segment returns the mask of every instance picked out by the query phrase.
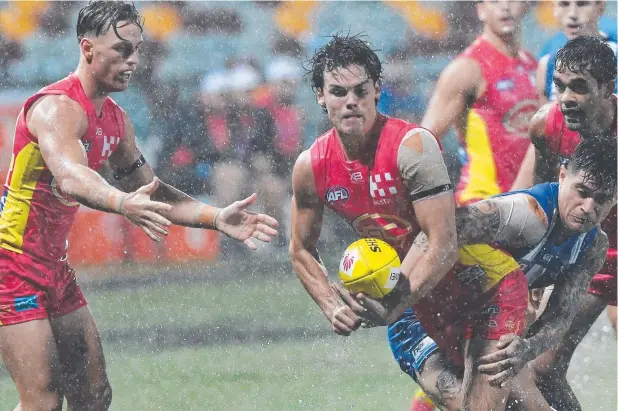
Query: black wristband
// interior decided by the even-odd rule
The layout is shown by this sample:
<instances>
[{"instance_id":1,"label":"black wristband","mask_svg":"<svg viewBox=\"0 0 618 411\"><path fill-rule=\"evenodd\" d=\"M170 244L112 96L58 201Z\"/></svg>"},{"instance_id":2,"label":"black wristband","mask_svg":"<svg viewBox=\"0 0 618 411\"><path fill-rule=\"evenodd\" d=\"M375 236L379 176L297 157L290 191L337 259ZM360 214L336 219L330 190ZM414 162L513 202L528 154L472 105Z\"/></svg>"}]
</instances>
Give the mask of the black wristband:
<instances>
[{"instance_id":1,"label":"black wristband","mask_svg":"<svg viewBox=\"0 0 618 411\"><path fill-rule=\"evenodd\" d=\"M146 164L146 161L143 155L139 155L141 156L129 167L124 169L120 169L114 172L113 177L118 181L133 173L136 170L145 164Z\"/></svg>"}]
</instances>

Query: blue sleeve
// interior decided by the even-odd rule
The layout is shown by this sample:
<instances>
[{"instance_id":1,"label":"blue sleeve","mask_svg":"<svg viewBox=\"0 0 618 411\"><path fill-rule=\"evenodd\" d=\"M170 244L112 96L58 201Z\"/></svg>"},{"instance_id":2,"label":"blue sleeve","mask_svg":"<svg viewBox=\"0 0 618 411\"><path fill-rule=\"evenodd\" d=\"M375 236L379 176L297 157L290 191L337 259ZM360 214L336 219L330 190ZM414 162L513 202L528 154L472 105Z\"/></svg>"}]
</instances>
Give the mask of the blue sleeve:
<instances>
[{"instance_id":1,"label":"blue sleeve","mask_svg":"<svg viewBox=\"0 0 618 411\"><path fill-rule=\"evenodd\" d=\"M606 16L602 16L599 21L599 27L601 31L605 33L608 37L608 41L618 42L617 23L616 19Z\"/></svg>"}]
</instances>

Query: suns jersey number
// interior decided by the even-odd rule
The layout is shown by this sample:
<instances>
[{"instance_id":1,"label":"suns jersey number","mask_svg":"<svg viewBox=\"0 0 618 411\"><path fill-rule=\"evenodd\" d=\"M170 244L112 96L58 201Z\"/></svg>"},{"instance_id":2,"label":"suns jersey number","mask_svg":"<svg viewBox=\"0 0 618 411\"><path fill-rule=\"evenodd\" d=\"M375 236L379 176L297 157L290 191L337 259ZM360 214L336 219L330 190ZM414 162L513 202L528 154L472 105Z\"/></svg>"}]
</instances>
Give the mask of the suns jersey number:
<instances>
[{"instance_id":1,"label":"suns jersey number","mask_svg":"<svg viewBox=\"0 0 618 411\"><path fill-rule=\"evenodd\" d=\"M413 226L407 221L397 216L374 213L372 214L364 214L353 221L352 226L357 233L362 237L369 238L378 238L387 242L396 248L402 247L408 239L409 235L413 230Z\"/></svg>"}]
</instances>

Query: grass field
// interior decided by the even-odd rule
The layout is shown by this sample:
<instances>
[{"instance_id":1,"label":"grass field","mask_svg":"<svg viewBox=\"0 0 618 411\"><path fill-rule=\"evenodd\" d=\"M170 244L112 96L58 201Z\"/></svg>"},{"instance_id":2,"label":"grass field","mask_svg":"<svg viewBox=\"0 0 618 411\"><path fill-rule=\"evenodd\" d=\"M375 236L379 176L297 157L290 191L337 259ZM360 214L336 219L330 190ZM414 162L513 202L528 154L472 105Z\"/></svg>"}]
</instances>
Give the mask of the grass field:
<instances>
[{"instance_id":1,"label":"grass field","mask_svg":"<svg viewBox=\"0 0 618 411\"><path fill-rule=\"evenodd\" d=\"M114 390L114 410L406 410L413 387L411 379L402 374L392 358L386 342L384 329L364 330L348 338L331 335L326 321L290 271L270 272L265 278L255 274L246 279L243 272L225 273L217 269L215 275L189 281L176 280L132 285L124 288L93 286L84 288L105 342L108 370ZM603 317L579 349L569 375L586 411L616 411L616 344ZM8 374L0 367L0 409L10 409L17 397Z\"/></svg>"}]
</instances>

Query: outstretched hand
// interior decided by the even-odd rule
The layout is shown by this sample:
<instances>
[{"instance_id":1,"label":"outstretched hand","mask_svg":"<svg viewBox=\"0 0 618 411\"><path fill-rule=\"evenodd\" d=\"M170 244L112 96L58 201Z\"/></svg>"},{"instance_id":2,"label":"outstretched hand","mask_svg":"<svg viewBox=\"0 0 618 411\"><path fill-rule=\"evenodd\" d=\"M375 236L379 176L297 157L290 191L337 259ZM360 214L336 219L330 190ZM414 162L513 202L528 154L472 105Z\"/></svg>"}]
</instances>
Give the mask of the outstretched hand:
<instances>
[{"instance_id":1,"label":"outstretched hand","mask_svg":"<svg viewBox=\"0 0 618 411\"><path fill-rule=\"evenodd\" d=\"M271 236L275 236L278 234L276 228L279 225L276 219L267 215L252 212L247 209L257 200L257 195L255 193L243 200L237 201L219 211L214 222L216 229L232 238L243 242L248 248L253 250L257 248L253 240L254 239L265 242L271 242Z\"/></svg>"},{"instance_id":2,"label":"outstretched hand","mask_svg":"<svg viewBox=\"0 0 618 411\"><path fill-rule=\"evenodd\" d=\"M168 235L168 227L172 224L169 220L161 215L161 213L169 212L172 207L171 205L151 200L151 196L157 189L160 183L159 179L155 177L152 182L141 187L135 191L125 195L120 202L118 211L134 224L139 227L153 240L160 241L162 235Z\"/></svg>"}]
</instances>

